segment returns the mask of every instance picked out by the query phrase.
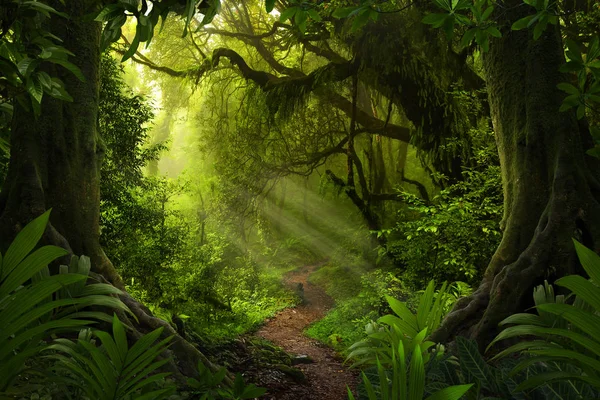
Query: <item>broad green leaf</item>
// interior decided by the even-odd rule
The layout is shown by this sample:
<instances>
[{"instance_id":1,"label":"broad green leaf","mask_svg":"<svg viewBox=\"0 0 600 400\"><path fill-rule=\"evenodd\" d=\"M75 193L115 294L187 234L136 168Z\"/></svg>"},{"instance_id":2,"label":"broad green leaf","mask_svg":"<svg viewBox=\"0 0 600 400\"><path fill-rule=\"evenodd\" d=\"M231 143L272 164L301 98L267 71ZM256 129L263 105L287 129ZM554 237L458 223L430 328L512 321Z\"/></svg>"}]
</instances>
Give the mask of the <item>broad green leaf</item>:
<instances>
[{"instance_id":1,"label":"broad green leaf","mask_svg":"<svg viewBox=\"0 0 600 400\"><path fill-rule=\"evenodd\" d=\"M341 19L342 18L346 18L353 12L358 8L356 7L340 7L342 8L337 8L333 11L332 16L335 18Z\"/></svg>"},{"instance_id":2,"label":"broad green leaf","mask_svg":"<svg viewBox=\"0 0 600 400\"><path fill-rule=\"evenodd\" d=\"M370 10L369 8L365 8L359 13L357 15L353 20L351 29L352 31L356 31L366 25L369 19L370 14Z\"/></svg>"},{"instance_id":3,"label":"broad green leaf","mask_svg":"<svg viewBox=\"0 0 600 400\"><path fill-rule=\"evenodd\" d=\"M521 30L527 28L529 24L535 16L531 15L520 19L513 23L511 27L512 30Z\"/></svg>"},{"instance_id":4,"label":"broad green leaf","mask_svg":"<svg viewBox=\"0 0 600 400\"><path fill-rule=\"evenodd\" d=\"M122 4L118 3L114 4L110 4L104 7L97 15L94 20L98 22L103 22L111 20L116 17L123 14L125 10Z\"/></svg>"},{"instance_id":5,"label":"broad green leaf","mask_svg":"<svg viewBox=\"0 0 600 400\"><path fill-rule=\"evenodd\" d=\"M140 43L140 39L139 34L137 31L136 34L132 42L127 50L123 55L121 62L123 62L127 60L133 56L136 53Z\"/></svg>"},{"instance_id":6,"label":"broad green leaf","mask_svg":"<svg viewBox=\"0 0 600 400\"><path fill-rule=\"evenodd\" d=\"M492 13L494 9L494 6L490 6L486 8L486 9L482 14L481 18L481 22L487 20Z\"/></svg>"},{"instance_id":7,"label":"broad green leaf","mask_svg":"<svg viewBox=\"0 0 600 400\"><path fill-rule=\"evenodd\" d=\"M508 317L499 323L500 326L511 324L521 324L534 325L545 326L544 322L538 315L525 313L521 313L517 314L514 314Z\"/></svg>"},{"instance_id":8,"label":"broad green leaf","mask_svg":"<svg viewBox=\"0 0 600 400\"><path fill-rule=\"evenodd\" d=\"M577 255L583 267L590 277L595 283L600 285L600 257L593 251L584 246L573 238L573 241Z\"/></svg>"},{"instance_id":9,"label":"broad green leaf","mask_svg":"<svg viewBox=\"0 0 600 400\"><path fill-rule=\"evenodd\" d=\"M45 60L46 61L56 64L60 65L65 68L78 78L80 81L85 82L86 80L83 74L79 68L74 64L66 60L54 57L52 57Z\"/></svg>"},{"instance_id":10,"label":"broad green leaf","mask_svg":"<svg viewBox=\"0 0 600 400\"><path fill-rule=\"evenodd\" d=\"M535 41L536 40L540 38L543 33L546 29L548 23L548 19L546 15L545 15L541 17L540 17L538 22L534 29L533 37Z\"/></svg>"},{"instance_id":11,"label":"broad green leaf","mask_svg":"<svg viewBox=\"0 0 600 400\"><path fill-rule=\"evenodd\" d=\"M412 324L403 319L390 315L386 315L379 318L378 322L387 324L391 326L396 326L405 334L410 337L414 337L418 333Z\"/></svg>"},{"instance_id":12,"label":"broad green leaf","mask_svg":"<svg viewBox=\"0 0 600 400\"><path fill-rule=\"evenodd\" d=\"M426 398L426 400L457 400L461 399L464 394L474 385L472 384L466 384L460 385L452 386L445 388L437 392Z\"/></svg>"},{"instance_id":13,"label":"broad green leaf","mask_svg":"<svg viewBox=\"0 0 600 400\"><path fill-rule=\"evenodd\" d=\"M461 40L461 47L464 48L469 46L473 39L477 30L477 28L471 28L466 31L463 36Z\"/></svg>"},{"instance_id":14,"label":"broad green leaf","mask_svg":"<svg viewBox=\"0 0 600 400\"><path fill-rule=\"evenodd\" d=\"M43 14L49 18L51 13L65 18L69 18L67 14L59 12L54 8L46 4L39 1L24 1L20 2L20 7L30 8L35 10Z\"/></svg>"},{"instance_id":15,"label":"broad green leaf","mask_svg":"<svg viewBox=\"0 0 600 400\"><path fill-rule=\"evenodd\" d=\"M594 314L566 304L542 304L536 308L558 315L572 323L576 327L594 338L600 338L600 317Z\"/></svg>"},{"instance_id":16,"label":"broad green leaf","mask_svg":"<svg viewBox=\"0 0 600 400\"><path fill-rule=\"evenodd\" d=\"M434 296L435 288L435 283L432 279L429 283L426 289L420 298L416 316L417 324L419 331L427 327L427 320L431 309Z\"/></svg>"},{"instance_id":17,"label":"broad green leaf","mask_svg":"<svg viewBox=\"0 0 600 400\"><path fill-rule=\"evenodd\" d=\"M600 40L598 36L595 36L590 42L588 46L587 52L587 56L586 56L588 61L594 60L600 56Z\"/></svg>"},{"instance_id":18,"label":"broad green leaf","mask_svg":"<svg viewBox=\"0 0 600 400\"><path fill-rule=\"evenodd\" d=\"M570 60L578 62L582 64L583 64L583 60L582 56L581 51L577 43L571 39L566 39L565 42L567 49L567 50L566 54L569 59Z\"/></svg>"},{"instance_id":19,"label":"broad green leaf","mask_svg":"<svg viewBox=\"0 0 600 400\"><path fill-rule=\"evenodd\" d=\"M476 343L461 336L457 336L456 340L457 342L460 362L469 372L472 375L480 382L489 384L495 380L495 379L489 367L479 352Z\"/></svg>"},{"instance_id":20,"label":"broad green leaf","mask_svg":"<svg viewBox=\"0 0 600 400\"><path fill-rule=\"evenodd\" d=\"M558 285L568 289L577 295L577 297L581 299L590 305L596 310L600 310L600 287L580 276L574 275L561 278L555 283Z\"/></svg>"},{"instance_id":21,"label":"broad green leaf","mask_svg":"<svg viewBox=\"0 0 600 400\"><path fill-rule=\"evenodd\" d=\"M422 356L421 349L420 345L417 344L412 354L409 371L409 378L408 382L409 392L409 399L422 399L425 387L425 369Z\"/></svg>"},{"instance_id":22,"label":"broad green leaf","mask_svg":"<svg viewBox=\"0 0 600 400\"><path fill-rule=\"evenodd\" d=\"M280 22L284 22L292 18L298 10L298 7L291 7L286 9L281 13L280 18Z\"/></svg>"},{"instance_id":23,"label":"broad green leaf","mask_svg":"<svg viewBox=\"0 0 600 400\"><path fill-rule=\"evenodd\" d=\"M276 0L265 0L265 8L267 12L268 13L269 13L274 9L275 1Z\"/></svg>"},{"instance_id":24,"label":"broad green leaf","mask_svg":"<svg viewBox=\"0 0 600 400\"><path fill-rule=\"evenodd\" d=\"M489 33L491 36L499 38L502 36L501 32L495 27L493 26L487 27L485 31Z\"/></svg>"},{"instance_id":25,"label":"broad green leaf","mask_svg":"<svg viewBox=\"0 0 600 400\"><path fill-rule=\"evenodd\" d=\"M26 81L26 88L28 92L31 96L37 103L41 103L43 96L44 90L42 84L36 75L31 75Z\"/></svg>"},{"instance_id":26,"label":"broad green leaf","mask_svg":"<svg viewBox=\"0 0 600 400\"><path fill-rule=\"evenodd\" d=\"M448 14L433 13L426 15L422 20L422 22L426 24L433 25L433 27L437 28L441 27L448 16Z\"/></svg>"},{"instance_id":27,"label":"broad green leaf","mask_svg":"<svg viewBox=\"0 0 600 400\"><path fill-rule=\"evenodd\" d=\"M583 104L580 104L577 108L577 110L576 115L578 120L581 120L585 115L585 108Z\"/></svg>"},{"instance_id":28,"label":"broad green leaf","mask_svg":"<svg viewBox=\"0 0 600 400\"><path fill-rule=\"evenodd\" d=\"M525 381L519 384L515 390L515 392L519 392L529 390L543 385L556 380L568 381L573 379L577 380L581 380L590 383L596 387L600 387L600 383L598 379L588 378L579 374L572 373L561 371L554 371L552 372L542 373L534 375L529 378Z\"/></svg>"},{"instance_id":29,"label":"broad green leaf","mask_svg":"<svg viewBox=\"0 0 600 400\"><path fill-rule=\"evenodd\" d=\"M0 275L0 281L2 281L14 268L19 263L32 251L41 237L45 230L51 210L48 210L25 226L18 234L7 251L4 258Z\"/></svg>"},{"instance_id":30,"label":"broad green leaf","mask_svg":"<svg viewBox=\"0 0 600 400\"><path fill-rule=\"evenodd\" d=\"M7 295L14 290L25 283L39 271L47 266L51 262L62 256L66 255L67 251L61 248L54 246L44 246L31 254L17 266L6 270L8 275L5 278L0 287L0 299Z\"/></svg>"},{"instance_id":31,"label":"broad green leaf","mask_svg":"<svg viewBox=\"0 0 600 400\"><path fill-rule=\"evenodd\" d=\"M309 9L308 12L310 18L317 22L323 21L319 13L314 9Z\"/></svg>"},{"instance_id":32,"label":"broad green leaf","mask_svg":"<svg viewBox=\"0 0 600 400\"><path fill-rule=\"evenodd\" d=\"M298 10L295 14L294 17L294 21L300 32L304 33L306 30L307 21L308 17L308 13L307 12L302 10Z\"/></svg>"},{"instance_id":33,"label":"broad green leaf","mask_svg":"<svg viewBox=\"0 0 600 400\"><path fill-rule=\"evenodd\" d=\"M45 72L41 71L43 72L38 72L36 75L45 90L51 90L53 86L53 82L51 77Z\"/></svg>"}]
</instances>

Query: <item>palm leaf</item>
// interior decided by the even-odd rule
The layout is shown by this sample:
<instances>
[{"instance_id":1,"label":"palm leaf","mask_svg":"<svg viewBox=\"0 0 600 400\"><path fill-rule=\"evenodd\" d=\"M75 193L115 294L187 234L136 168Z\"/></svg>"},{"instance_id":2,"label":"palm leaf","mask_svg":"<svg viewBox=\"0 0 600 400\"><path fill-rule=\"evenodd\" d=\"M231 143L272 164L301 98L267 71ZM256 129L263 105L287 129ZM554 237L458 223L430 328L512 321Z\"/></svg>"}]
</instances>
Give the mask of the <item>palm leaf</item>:
<instances>
[{"instance_id":1,"label":"palm leaf","mask_svg":"<svg viewBox=\"0 0 600 400\"><path fill-rule=\"evenodd\" d=\"M426 398L426 400L459 400L474 384L466 384L460 385L452 386L445 388L433 394Z\"/></svg>"},{"instance_id":2,"label":"palm leaf","mask_svg":"<svg viewBox=\"0 0 600 400\"><path fill-rule=\"evenodd\" d=\"M408 386L409 394L409 399L422 399L423 397L425 386L425 370L421 348L419 344L417 344L412 354L409 370Z\"/></svg>"},{"instance_id":3,"label":"palm leaf","mask_svg":"<svg viewBox=\"0 0 600 400\"><path fill-rule=\"evenodd\" d=\"M157 343L156 342L162 332L162 328L153 331L139 339L131 348L128 347L125 327L114 314L112 336L106 332L98 331L92 333L101 341L101 348L92 344L89 337L80 338L76 344L67 340L59 339L49 348L71 356L70 362L65 364L65 356L61 355L57 360L85 383L78 386L91 398L102 400L121 400L137 398L163 399L172 393L175 388L169 387L149 392L138 396L136 393L154 383L165 378L169 373L154 374L157 370L167 363L169 359L155 360L165 350L171 336ZM98 385L89 385L89 380L95 380Z\"/></svg>"},{"instance_id":4,"label":"palm leaf","mask_svg":"<svg viewBox=\"0 0 600 400\"><path fill-rule=\"evenodd\" d=\"M3 259L2 268L0 268L0 282L2 282L35 247L42 235L49 219L50 209L25 226L19 233L9 247ZM2 296L0 293L0 299Z\"/></svg>"}]
</instances>

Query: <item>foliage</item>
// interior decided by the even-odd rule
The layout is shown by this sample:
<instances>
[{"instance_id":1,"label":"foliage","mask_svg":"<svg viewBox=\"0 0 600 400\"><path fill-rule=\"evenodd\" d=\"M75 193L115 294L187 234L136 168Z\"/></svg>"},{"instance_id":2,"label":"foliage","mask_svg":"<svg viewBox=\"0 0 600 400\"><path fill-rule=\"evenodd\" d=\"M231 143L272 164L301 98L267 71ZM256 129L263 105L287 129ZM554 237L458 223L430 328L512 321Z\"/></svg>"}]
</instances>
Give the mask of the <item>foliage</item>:
<instances>
[{"instance_id":1,"label":"foliage","mask_svg":"<svg viewBox=\"0 0 600 400\"><path fill-rule=\"evenodd\" d=\"M444 300L448 287L445 282L437 293L435 289L435 284L432 280L419 300L416 314L412 313L406 305L390 296L386 296L389 305L396 315L386 315L379 318L377 323L373 322L366 326L367 338L352 345L347 359L357 359L354 365L370 364L376 366L380 384L376 389L363 371L363 380L369 399L422 399L426 389L432 387L426 385L426 365L428 371L444 359L444 347L439 345L432 349L435 343L426 340L427 333L436 329L441 322L446 304ZM432 392L428 399L459 398L471 388L471 384L427 390ZM353 398L350 390L348 395Z\"/></svg>"},{"instance_id":2,"label":"foliage","mask_svg":"<svg viewBox=\"0 0 600 400\"><path fill-rule=\"evenodd\" d=\"M123 72L109 55L102 58L102 72L99 126L105 148L101 182L101 244L123 278L129 292L149 305L153 312L167 320L173 315L184 315L188 327L202 335L208 335L213 338L231 337L251 329L278 310L294 302L294 298L281 288L280 280L284 258L289 256L289 250L281 246L266 258L253 251L243 251L229 238L211 204L212 198L202 194L203 188L184 179L145 176L143 170L150 162L156 161L164 145L149 145L148 125L154 116L148 99L133 95L123 80ZM255 259L261 259L269 268L260 268ZM199 197L202 210L195 197Z\"/></svg>"},{"instance_id":3,"label":"foliage","mask_svg":"<svg viewBox=\"0 0 600 400\"><path fill-rule=\"evenodd\" d=\"M456 337L457 351L457 360L447 360L445 365L441 365L442 374L447 382L454 384L458 382L474 382L475 384L468 394L468 398L478 399L483 397L488 398L485 394L495 396L492 398L509 398L517 400L526 398L521 393L514 393L514 389L517 385L515 378L509 374L509 369L503 368L499 368L492 366L485 361L479 350L476 342L461 336Z\"/></svg>"},{"instance_id":4,"label":"foliage","mask_svg":"<svg viewBox=\"0 0 600 400\"><path fill-rule=\"evenodd\" d=\"M166 377L170 373L155 373L160 367L169 362L168 357L158 361L157 358L165 348L172 337L168 337L156 343L162 332L163 328L159 328L141 337L129 348L125 327L115 314L112 321L113 336L101 330L91 331L87 329L80 332L77 342L66 339L57 339L47 349L58 353L48 356L57 360L57 370L66 372L69 376L66 380L91 399L105 400L146 399L158 400L166 398L176 390L174 386L153 390L148 390L150 385ZM98 338L101 342L101 346L97 347L92 339L92 335Z\"/></svg>"},{"instance_id":5,"label":"foliage","mask_svg":"<svg viewBox=\"0 0 600 400\"><path fill-rule=\"evenodd\" d=\"M424 340L428 332L432 332L440 325L446 306L445 297L448 287L447 282L442 285L439 291L435 292L435 282L431 281L420 298L416 313L411 312L406 304L390 296L386 296L387 302L395 315L388 314L381 317L375 322L369 323L366 327L367 338L352 345L349 349L348 359L357 359L354 365L381 363L386 366L391 365L394 357L395 348L399 342L403 342L407 351L412 351L418 344L424 353L435 343ZM424 361L429 361L429 355L424 355ZM437 349L443 352L443 347Z\"/></svg>"},{"instance_id":6,"label":"foliage","mask_svg":"<svg viewBox=\"0 0 600 400\"><path fill-rule=\"evenodd\" d=\"M102 34L101 46L104 51L112 43L120 39L123 26L129 17L134 17L137 21L134 39L123 56L122 61L127 60L135 54L140 44L145 42L149 44L152 39L159 20L162 20L161 27L171 12L175 12L182 16L185 21L183 36L187 34L194 16L198 11L204 15L203 19L197 22L202 26L210 23L220 9L220 0L203 1L193 0L164 0L160 1L150 0L143 0L140 4L126 0L120 0L106 6L97 13L94 21L106 22Z\"/></svg>"},{"instance_id":7,"label":"foliage","mask_svg":"<svg viewBox=\"0 0 600 400\"><path fill-rule=\"evenodd\" d=\"M534 336L538 339L518 343L499 353L495 358L500 358L516 352L522 352L530 356L515 367L515 373L535 364L541 364L542 368L538 373L532 374L515 389L519 391L524 391L545 385L549 382L558 381L566 382L581 395L587 387L574 382L582 382L600 390L600 318L598 314L600 307L600 298L597 284L600 280L600 257L591 250L574 241L579 260L592 280L588 280L578 275L566 276L556 281L556 285L569 289L575 298L571 305L563 295L555 295L552 286L546 282L544 286L537 287L534 291L534 299L538 315L523 313L513 315L502 321L501 325L515 325L504 329L492 342L490 346L501 340L523 336Z\"/></svg>"},{"instance_id":8,"label":"foliage","mask_svg":"<svg viewBox=\"0 0 600 400\"><path fill-rule=\"evenodd\" d=\"M563 112L572 109L576 110L577 119L581 119L587 114L594 111L600 101L600 40L597 35L591 38L573 37L566 40L567 50L566 54L567 63L561 67L561 72L569 73L570 82L562 82L557 88L565 92L569 95L564 99L559 111ZM468 28L463 35L461 42L463 46L468 46L474 38L484 53L488 51L491 36L498 38L502 36L501 27L494 18L494 5L485 0L461 0L457 1L433 0L434 5L444 12L429 14L423 18L423 22L437 28L442 28L450 40L454 34L456 26L463 26ZM529 6L532 13L514 22L511 27L513 31L529 28L533 29L533 39L538 40L548 27L559 25L561 18L565 20L565 14L559 2L528 0L524 0L523 4ZM587 50L584 57L581 49L583 41L587 41Z\"/></svg>"},{"instance_id":9,"label":"foliage","mask_svg":"<svg viewBox=\"0 0 600 400\"><path fill-rule=\"evenodd\" d=\"M107 247L107 254L117 266L126 281L134 288L144 288L142 300L158 303L165 292L162 286L175 279L175 271L171 267L185 256L190 221L186 221L178 211L169 206L169 200L179 194L182 188L179 182L162 178L145 178L141 186L129 186L124 201L112 202L101 202L102 232L101 242Z\"/></svg>"},{"instance_id":10,"label":"foliage","mask_svg":"<svg viewBox=\"0 0 600 400\"><path fill-rule=\"evenodd\" d=\"M193 389L193 393L201 396L199 400L211 400L216 398L223 399L232 399L237 400L258 398L266 393L266 389L257 387L253 384L246 385L241 374L237 373L232 388L222 384L227 374L227 370L222 366L217 372L213 373L199 361L198 366L199 378L190 378L187 382L189 386Z\"/></svg>"},{"instance_id":11,"label":"foliage","mask_svg":"<svg viewBox=\"0 0 600 400\"><path fill-rule=\"evenodd\" d=\"M526 362L528 358L505 359L492 365L485 360L479 351L477 343L473 340L458 335L456 339L456 355L443 359L438 363L434 364L428 372L432 379L431 386L437 386L439 382L454 385L470 382L474 383L473 387L465 395L465 399L512 399L519 400L530 399L535 400L596 398L597 394L589 388L585 388L581 385L572 382L564 383L547 381L540 387L525 393L517 389L519 384L534 375L549 368L539 364L530 365L515 374L513 370L515 366L522 362Z\"/></svg>"},{"instance_id":12,"label":"foliage","mask_svg":"<svg viewBox=\"0 0 600 400\"><path fill-rule=\"evenodd\" d=\"M2 83L0 94L0 131L4 131L10 124L13 108L12 101L16 99L23 108L33 111L34 115L39 116L41 111L41 104L44 94L65 101L73 101L72 97L66 92L63 81L56 76L52 76L46 71L54 71L52 66L60 66L69 71L82 81L84 80L82 73L69 59L73 54L61 44L62 40L47 30L51 17L68 18L68 16L42 1L12 0L4 3L0 15L0 75Z\"/></svg>"},{"instance_id":13,"label":"foliage","mask_svg":"<svg viewBox=\"0 0 600 400\"><path fill-rule=\"evenodd\" d=\"M397 345L392 347L391 368L388 372L378 360L376 365L379 379L379 386L374 386L363 371L362 376L369 400L393 400L397 399L416 400L422 400L426 392L426 365L428 361L423 358L421 343L415 343L414 348L410 348L405 352L404 341L399 341ZM435 391L424 399L428 400L458 400L474 385L464 384L445 387ZM354 400L352 392L348 389L349 399Z\"/></svg>"},{"instance_id":14,"label":"foliage","mask_svg":"<svg viewBox=\"0 0 600 400\"><path fill-rule=\"evenodd\" d=\"M349 345L361 339L364 334L364 326L387 310L387 303L384 298L385 294L399 295L401 291L399 287L400 283L394 275L377 270L365 273L359 265L341 265L337 262L329 262L309 276L309 282L322 288L335 300L335 306L324 318L311 325L306 331L307 335L330 345L340 351L345 351Z\"/></svg>"},{"instance_id":15,"label":"foliage","mask_svg":"<svg viewBox=\"0 0 600 400\"><path fill-rule=\"evenodd\" d=\"M123 81L123 71L112 57L106 54L102 57L99 114L99 128L105 150L105 155L101 169L102 177L100 182L101 198L101 242L113 262L127 281L134 280L151 290L146 299L155 301L162 292L156 278L161 271L161 267L173 260L182 247L185 228L173 223L179 216L174 211L164 208L168 200L182 190L181 186L165 179L144 177L143 170L148 163L157 159L160 151L164 149L163 145L148 146L148 125L154 117L148 100L140 96L134 95Z\"/></svg>"},{"instance_id":16,"label":"foliage","mask_svg":"<svg viewBox=\"0 0 600 400\"><path fill-rule=\"evenodd\" d=\"M145 184L143 170L149 162L157 160L160 152L166 148L163 144L149 145L149 124L154 120L154 114L149 99L139 95L134 94L124 81L124 70L110 54L103 52L100 68L99 117L98 126L104 153L101 169L102 178L101 183L102 200L106 203L116 207L127 201L131 201L128 189Z\"/></svg>"},{"instance_id":17,"label":"foliage","mask_svg":"<svg viewBox=\"0 0 600 400\"><path fill-rule=\"evenodd\" d=\"M8 391L15 377L22 373L27 360L39 354L47 345L41 340L56 332L72 330L76 330L82 326L91 324L98 319L105 319L105 315L97 311L88 311L83 308L93 305L111 307L118 309L127 309L124 304L109 295L122 293L117 289L107 284L98 284L86 285L90 266L87 257L73 258L70 266L61 266L59 274L49 276L47 265L58 258L68 254L64 249L53 246L43 246L32 252L44 232L51 211L48 211L32 221L21 230L4 255L0 257L0 324L3 328L0 332L0 392Z\"/></svg>"},{"instance_id":18,"label":"foliage","mask_svg":"<svg viewBox=\"0 0 600 400\"><path fill-rule=\"evenodd\" d=\"M422 286L427 279L462 281L473 284L479 280L501 237L499 226L502 215L502 201L501 180L495 148L488 147L490 132L485 132L480 139L483 143L477 146L475 152L476 166L463 171L464 180L444 188L429 204L412 195L406 194L408 207L400 210L398 214L398 222L394 228L381 233L389 236L388 250L405 270L403 280L415 287Z\"/></svg>"}]
</instances>

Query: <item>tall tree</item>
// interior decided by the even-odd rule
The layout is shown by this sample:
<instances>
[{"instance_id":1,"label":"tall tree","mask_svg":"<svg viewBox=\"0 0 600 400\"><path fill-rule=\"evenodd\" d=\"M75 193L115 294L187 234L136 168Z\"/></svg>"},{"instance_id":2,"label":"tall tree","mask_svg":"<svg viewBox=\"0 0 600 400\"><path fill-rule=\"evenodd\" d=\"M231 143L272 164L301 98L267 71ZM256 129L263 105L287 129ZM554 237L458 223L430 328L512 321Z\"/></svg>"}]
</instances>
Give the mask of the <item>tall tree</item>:
<instances>
[{"instance_id":1,"label":"tall tree","mask_svg":"<svg viewBox=\"0 0 600 400\"><path fill-rule=\"evenodd\" d=\"M106 256L99 242L100 166L103 150L97 131L98 117L101 23L89 21L89 16L99 11L99 3L94 0L54 2L56 9L66 14L68 18L52 18L49 29L52 34L62 39L62 45L74 54L73 61L81 71L82 79L55 64L44 65L43 70L51 76L61 78L68 92L76 101L66 102L44 95L37 117L34 109L15 102L12 127L10 162L6 180L0 195L0 236L4 246L29 221L52 207L51 219L43 239L46 243L60 246L77 255L85 254L91 258L94 273L123 290L123 283L113 265ZM189 376L195 376L198 359L211 364L196 348L176 334L169 324L151 315L148 309L126 294L122 298L140 322L134 324L141 333L163 326L165 335L176 335L172 351L176 360L170 365L173 370Z\"/></svg>"},{"instance_id":2,"label":"tall tree","mask_svg":"<svg viewBox=\"0 0 600 400\"><path fill-rule=\"evenodd\" d=\"M519 0L510 0L497 15L503 28L502 37L491 41L489 52L484 54L484 65L491 112L501 164L504 196L503 238L489 265L479 288L469 297L460 301L447 317L442 326L433 336L435 340L444 341L459 333L467 333L484 346L498 330L498 323L510 314L526 309L531 303L532 288L546 279L551 280L580 270L571 239L575 238L596 251L600 251L600 172L598 160L586 154L586 150L594 146L586 120L578 121L574 111L558 112L565 95L556 86L570 79L558 70L565 63L561 27L553 24L535 41L531 30L511 31L510 26L528 13Z\"/></svg>"}]
</instances>

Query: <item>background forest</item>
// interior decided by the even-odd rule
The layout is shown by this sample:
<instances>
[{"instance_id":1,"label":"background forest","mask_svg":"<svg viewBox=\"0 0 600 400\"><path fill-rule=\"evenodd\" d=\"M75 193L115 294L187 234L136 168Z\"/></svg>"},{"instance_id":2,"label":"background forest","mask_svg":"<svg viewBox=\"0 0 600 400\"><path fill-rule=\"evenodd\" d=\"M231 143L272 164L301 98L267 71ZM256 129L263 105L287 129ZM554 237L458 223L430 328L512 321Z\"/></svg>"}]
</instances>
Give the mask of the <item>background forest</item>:
<instances>
[{"instance_id":1,"label":"background forest","mask_svg":"<svg viewBox=\"0 0 600 400\"><path fill-rule=\"evenodd\" d=\"M78 2L5 0L0 8L0 245L0 348L0 398L175 399L309 398L422 399L592 399L600 388L600 291L599 226L598 131L600 94L600 7L597 2L495 1L143 1ZM287 355L255 333L285 309L311 307L310 290L326 292L328 311L305 328L304 335L334 349L359 371L333 395L288 389L314 380L294 355ZM276 373L283 374L284 388L272 386ZM304 284L290 278L306 272Z\"/></svg>"}]
</instances>

